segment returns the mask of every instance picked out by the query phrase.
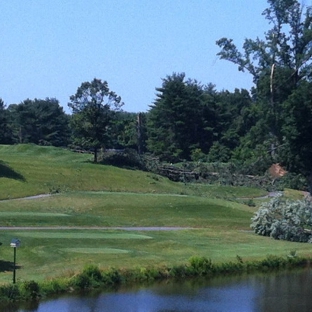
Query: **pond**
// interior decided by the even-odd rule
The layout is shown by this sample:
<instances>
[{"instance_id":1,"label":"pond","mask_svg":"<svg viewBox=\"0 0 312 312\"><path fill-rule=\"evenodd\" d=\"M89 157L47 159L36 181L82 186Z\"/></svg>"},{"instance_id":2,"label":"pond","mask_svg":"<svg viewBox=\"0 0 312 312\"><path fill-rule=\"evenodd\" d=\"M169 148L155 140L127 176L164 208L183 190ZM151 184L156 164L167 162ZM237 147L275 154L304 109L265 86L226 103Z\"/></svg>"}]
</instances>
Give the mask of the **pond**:
<instances>
[{"instance_id":1,"label":"pond","mask_svg":"<svg viewBox=\"0 0 312 312\"><path fill-rule=\"evenodd\" d=\"M307 269L298 271L274 274L217 278L210 280L200 279L176 282L171 281L164 283L154 284L150 286L129 289L121 288L113 292L102 293L94 295L67 296L22 306L0 307L0 312L83 312L100 312L104 311L115 312L202 312L206 311L221 312L241 312L312 311L312 271Z\"/></svg>"}]
</instances>

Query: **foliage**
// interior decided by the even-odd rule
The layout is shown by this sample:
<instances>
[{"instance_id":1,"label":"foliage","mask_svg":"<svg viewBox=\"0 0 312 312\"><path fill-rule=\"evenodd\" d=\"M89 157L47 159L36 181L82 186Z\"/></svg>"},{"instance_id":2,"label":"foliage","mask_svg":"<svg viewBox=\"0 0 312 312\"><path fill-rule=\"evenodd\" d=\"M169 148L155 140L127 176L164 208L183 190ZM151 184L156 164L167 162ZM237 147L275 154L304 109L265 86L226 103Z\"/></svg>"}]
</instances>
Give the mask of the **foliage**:
<instances>
[{"instance_id":1,"label":"foliage","mask_svg":"<svg viewBox=\"0 0 312 312\"><path fill-rule=\"evenodd\" d=\"M8 110L5 109L5 106L3 101L0 97L0 126L1 124L0 133L0 144L11 144L13 143L13 139L12 126L10 120L10 116Z\"/></svg>"},{"instance_id":2,"label":"foliage","mask_svg":"<svg viewBox=\"0 0 312 312\"><path fill-rule=\"evenodd\" d=\"M258 235L269 236L275 239L287 240L298 242L312 242L312 235L311 231L312 227L312 203L308 200L301 200L293 201L280 197L272 199L270 202L263 203L252 219L251 227Z\"/></svg>"},{"instance_id":3,"label":"foliage","mask_svg":"<svg viewBox=\"0 0 312 312\"><path fill-rule=\"evenodd\" d=\"M1 285L0 288L0 301L15 301L15 300L20 298L20 289L18 285L16 284L7 284L5 285Z\"/></svg>"},{"instance_id":4,"label":"foliage","mask_svg":"<svg viewBox=\"0 0 312 312\"><path fill-rule=\"evenodd\" d=\"M279 179L278 182L284 190L286 188L296 190L307 191L308 189L307 179L301 174L297 174L290 172L288 172L288 173Z\"/></svg>"},{"instance_id":5,"label":"foliage","mask_svg":"<svg viewBox=\"0 0 312 312\"><path fill-rule=\"evenodd\" d=\"M146 126L146 113L131 113L123 111L116 111L114 122L112 126L111 137L111 148L120 149L127 148L131 149L135 149L141 156L146 150L147 131Z\"/></svg>"},{"instance_id":6,"label":"foliage","mask_svg":"<svg viewBox=\"0 0 312 312\"><path fill-rule=\"evenodd\" d=\"M203 152L207 152L211 144L212 130L210 121L216 122L207 99L204 105L204 88L195 80L190 80L185 81L185 73L177 74L175 73L163 79L162 87L156 88L157 92L157 98L151 108L148 115L148 139L147 143L149 151L169 161L176 161L180 159L189 159L191 154L192 149L200 148Z\"/></svg>"},{"instance_id":7,"label":"foliage","mask_svg":"<svg viewBox=\"0 0 312 312\"><path fill-rule=\"evenodd\" d=\"M163 79L162 88L156 88L157 92L157 97L147 116L148 118L147 128L148 134L147 146L149 151L158 156L163 160L175 162L185 159L186 160L204 158L214 160L221 157L224 162L231 158L231 151L238 146L240 140L240 136L246 134L253 121L249 113L252 102L248 91L235 89L234 94L227 91L216 92L214 85L210 84L203 86L195 80L185 79L185 73L177 74L175 73Z\"/></svg>"},{"instance_id":8,"label":"foliage","mask_svg":"<svg viewBox=\"0 0 312 312\"><path fill-rule=\"evenodd\" d=\"M103 157L101 161L101 163L107 165L111 165L123 168L136 169L144 170L146 168L145 167L144 163L139 155L135 150L127 148L127 149L120 151L116 150L108 151L104 152Z\"/></svg>"},{"instance_id":9,"label":"foliage","mask_svg":"<svg viewBox=\"0 0 312 312\"><path fill-rule=\"evenodd\" d=\"M285 136L285 147L283 151L284 153L284 161L290 169L296 172L299 172L306 177L309 183L309 191L312 192L312 165L311 161L312 157L312 148L310 143L312 139L312 86L311 82L303 81L288 99L285 103L285 109L287 110L288 114L283 125L282 131Z\"/></svg>"},{"instance_id":10,"label":"foliage","mask_svg":"<svg viewBox=\"0 0 312 312\"><path fill-rule=\"evenodd\" d=\"M38 299L40 296L40 285L36 282L32 280L28 281L25 281L22 283L20 288L21 290L20 292L22 297L26 299Z\"/></svg>"},{"instance_id":11,"label":"foliage","mask_svg":"<svg viewBox=\"0 0 312 312\"><path fill-rule=\"evenodd\" d=\"M213 277L246 273L274 271L302 267L308 263L310 259L295 256L289 257L280 257L269 254L266 258L253 261L244 261L241 257L237 256L235 261L217 263L213 263L210 259L200 256L192 256L187 263L172 266L150 267L142 267L131 269L123 269L117 270L113 268L101 271L96 265L89 265L81 272L71 278L62 277L57 279L38 283L34 281L27 281L16 284L0 285L0 303L6 303L21 300L27 301L32 300L37 300L43 297L48 297L58 294L75 291L87 290L91 291L97 288L107 289L107 287L117 287L123 284L144 283L147 281L165 280L169 278L181 279L187 277L195 277L208 276Z\"/></svg>"},{"instance_id":12,"label":"foliage","mask_svg":"<svg viewBox=\"0 0 312 312\"><path fill-rule=\"evenodd\" d=\"M69 117L65 113L57 100L53 98L46 98L45 100L37 99L32 100L28 99L17 105L10 105L7 110L10 115L12 122L13 135L16 141L15 143L34 143L40 145L67 146L70 134L69 131Z\"/></svg>"},{"instance_id":13,"label":"foliage","mask_svg":"<svg viewBox=\"0 0 312 312\"><path fill-rule=\"evenodd\" d=\"M216 141L218 142L214 142L209 151L208 158L210 163L211 162L224 162L222 163L229 161L229 160L231 156L231 150L227 147L223 145L220 142Z\"/></svg>"},{"instance_id":14,"label":"foliage","mask_svg":"<svg viewBox=\"0 0 312 312\"><path fill-rule=\"evenodd\" d=\"M213 269L213 265L211 259L208 259L205 257L192 256L189 260L190 265L192 274L200 276L210 274L208 273L212 273Z\"/></svg>"},{"instance_id":15,"label":"foliage","mask_svg":"<svg viewBox=\"0 0 312 312\"><path fill-rule=\"evenodd\" d=\"M274 162L282 162L287 160L288 169L293 168L300 168L301 172L310 178L310 184L312 188L312 176L310 144L311 128L311 98L309 94L312 68L311 58L312 54L312 7L308 6L304 8L297 0L268 0L269 7L262 13L272 26L265 34L264 39L245 39L242 52L238 50L232 39L224 38L218 39L217 44L221 49L218 54L221 58L229 61L237 65L239 70L249 72L253 77L255 87L252 91L257 108L252 110L253 122L245 138L241 139L239 156L245 160L251 158L254 149L262 145L266 145L263 151L264 156L269 152ZM266 142L270 142L269 149Z\"/></svg>"},{"instance_id":16,"label":"foliage","mask_svg":"<svg viewBox=\"0 0 312 312\"><path fill-rule=\"evenodd\" d=\"M112 125L112 121L114 116L114 111L119 110L123 104L121 101L121 97L109 89L107 82L95 78L90 82L83 82L74 95L70 96L70 102L68 105L72 110L73 115L72 116L70 125L73 132L73 139L74 143L88 149L93 149L94 153L94 162L97 162L97 153L99 149L107 146L110 140L110 133Z\"/></svg>"}]
</instances>

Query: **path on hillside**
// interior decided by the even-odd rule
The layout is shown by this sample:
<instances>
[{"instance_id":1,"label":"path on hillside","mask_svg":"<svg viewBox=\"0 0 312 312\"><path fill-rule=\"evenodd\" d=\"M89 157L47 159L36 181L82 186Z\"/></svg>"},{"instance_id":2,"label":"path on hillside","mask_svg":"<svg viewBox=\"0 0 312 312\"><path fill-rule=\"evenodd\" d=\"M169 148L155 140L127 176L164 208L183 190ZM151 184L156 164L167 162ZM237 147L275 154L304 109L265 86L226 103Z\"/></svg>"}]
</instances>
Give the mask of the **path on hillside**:
<instances>
[{"instance_id":1,"label":"path on hillside","mask_svg":"<svg viewBox=\"0 0 312 312\"><path fill-rule=\"evenodd\" d=\"M1 201L21 200L25 200L38 199L44 198L52 196L52 194L40 194L38 195L31 196L16 198L8 199L4 199L0 200ZM281 191L273 191L275 192L270 192L266 195L257 197L252 197L252 199L262 199L276 197L281 195L284 193ZM250 199L250 197L243 197L241 198L236 198L239 199ZM168 195L167 193L166 195Z\"/></svg>"},{"instance_id":2,"label":"path on hillside","mask_svg":"<svg viewBox=\"0 0 312 312\"><path fill-rule=\"evenodd\" d=\"M115 230L136 231L173 231L182 230L195 229L197 228L185 227L96 227L74 226L50 226L44 227L28 226L22 227L24 226L0 226L0 231L7 230Z\"/></svg>"}]
</instances>

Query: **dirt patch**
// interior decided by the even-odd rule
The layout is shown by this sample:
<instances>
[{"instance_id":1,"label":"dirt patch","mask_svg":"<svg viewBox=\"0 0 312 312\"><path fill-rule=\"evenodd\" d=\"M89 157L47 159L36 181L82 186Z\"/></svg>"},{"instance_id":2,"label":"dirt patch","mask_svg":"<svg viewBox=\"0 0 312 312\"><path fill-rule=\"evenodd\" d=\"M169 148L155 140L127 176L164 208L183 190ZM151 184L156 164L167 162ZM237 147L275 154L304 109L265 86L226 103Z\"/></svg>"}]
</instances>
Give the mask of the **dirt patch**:
<instances>
[{"instance_id":1,"label":"dirt patch","mask_svg":"<svg viewBox=\"0 0 312 312\"><path fill-rule=\"evenodd\" d=\"M282 177L286 174L287 174L287 171L283 168L281 167L279 163L275 163L277 164L271 164L273 165L269 168L269 172L270 174L274 179Z\"/></svg>"}]
</instances>

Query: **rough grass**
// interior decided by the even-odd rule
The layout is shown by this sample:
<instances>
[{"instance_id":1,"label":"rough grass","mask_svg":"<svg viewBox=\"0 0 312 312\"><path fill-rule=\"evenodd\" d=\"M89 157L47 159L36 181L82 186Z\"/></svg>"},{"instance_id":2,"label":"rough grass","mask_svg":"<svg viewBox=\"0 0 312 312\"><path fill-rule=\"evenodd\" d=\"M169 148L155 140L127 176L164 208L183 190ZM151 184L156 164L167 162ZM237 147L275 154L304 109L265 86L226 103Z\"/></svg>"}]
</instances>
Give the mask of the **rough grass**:
<instances>
[{"instance_id":1,"label":"rough grass","mask_svg":"<svg viewBox=\"0 0 312 312\"><path fill-rule=\"evenodd\" d=\"M239 197L238 192L243 192L238 188L233 188L229 187L221 188L196 185L185 185L182 183L175 183L163 177L146 172L122 169L110 166L98 165L91 163L92 155L74 153L67 150L51 147L44 147L28 144L10 146L6 145L0 145L0 158L1 162L0 173L0 199L18 198L40 194L65 192L72 191L99 191L122 192L147 193L187 194L213 196L225 195L227 194L233 197ZM259 196L265 192L255 189L246 189L245 192L252 193L248 195Z\"/></svg>"},{"instance_id":2,"label":"rough grass","mask_svg":"<svg viewBox=\"0 0 312 312\"><path fill-rule=\"evenodd\" d=\"M28 145L0 146L0 199L18 198L40 194L53 193L51 197L0 201L0 226L83 226L91 229L51 230L1 230L0 241L4 244L0 248L0 283L10 282L12 278L13 249L9 247L12 237L19 237L23 243L17 252L17 280L40 280L64 275L69 276L83 269L86 264L96 264L102 269L111 267L130 268L141 266L151 266L172 265L184 263L193 255L206 257L218 262L235 260L237 255L245 259L260 259L272 254L285 256L295 249L299 255L309 255L311 245L278 241L256 235L249 231L250 218L256 209L236 202L236 198L241 197L253 198L264 194L263 190L244 188L174 183L164 178L145 172L122 169L90 163L91 155L77 154L61 149ZM193 228L177 231L142 231L102 230L93 228L97 226L155 227L170 226Z\"/></svg>"}]
</instances>

